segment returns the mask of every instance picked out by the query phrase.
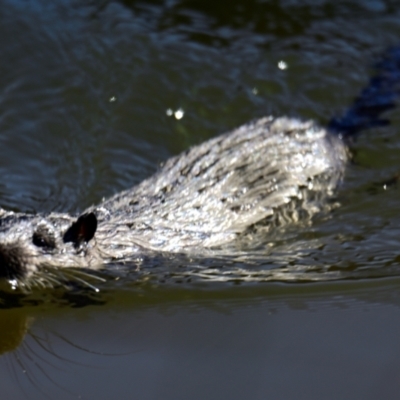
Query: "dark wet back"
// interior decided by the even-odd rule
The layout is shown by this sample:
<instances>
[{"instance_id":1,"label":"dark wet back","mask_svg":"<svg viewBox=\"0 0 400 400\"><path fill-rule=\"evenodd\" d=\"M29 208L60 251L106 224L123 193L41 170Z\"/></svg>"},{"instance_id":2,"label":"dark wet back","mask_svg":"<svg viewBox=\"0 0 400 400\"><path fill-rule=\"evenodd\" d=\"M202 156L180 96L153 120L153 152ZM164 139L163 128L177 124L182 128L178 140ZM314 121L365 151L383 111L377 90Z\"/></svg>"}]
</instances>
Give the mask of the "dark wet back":
<instances>
[{"instance_id":1,"label":"dark wet back","mask_svg":"<svg viewBox=\"0 0 400 400\"><path fill-rule=\"evenodd\" d=\"M235 260L161 258L146 260L155 272L149 276L131 266L114 272L117 279L103 285L104 296L88 295L92 305L106 302L110 305L79 312L50 304L87 305L88 297L56 291L23 298L24 308L11 316L19 323L4 323L14 334L1 349L12 352L0 359L2 391L7 398L21 398L23 389L32 398L43 398L38 387L58 398L105 396L133 394L140 398L264 398L297 398L300 392L307 398L398 398L398 339L393 334L399 330L398 288L400 219L397 177L400 141L398 109L387 114L393 125L365 131L352 146L354 156L331 212L321 214L311 223L295 225L276 233L249 258L247 253ZM0 207L25 212L78 212L149 177L166 158L255 118L270 114L296 116L327 124L333 115L342 115L371 77L373 65L388 47L399 44L400 30L398 3L393 1L237 1L233 2L133 1L5 1L0 12ZM52 336L47 339L56 354L71 355L76 364L57 363L66 374L53 372L54 359L35 342L35 324L45 332L61 332L67 340ZM62 387L72 389L73 395L57 387L43 373L25 381L24 368L35 374L32 353L49 360L41 366ZM99 359L75 347L72 355L67 344L69 339L104 356ZM19 298L6 296L6 305L20 305ZM34 311L31 306L44 301L49 305ZM321 286L326 279L339 280L336 284ZM13 351L29 330L22 347ZM151 288L136 282L149 279ZM81 366L88 357L93 368ZM95 367L100 363L106 372L102 375ZM81 376L71 388L71 376ZM125 355L112 358L103 354Z\"/></svg>"}]
</instances>

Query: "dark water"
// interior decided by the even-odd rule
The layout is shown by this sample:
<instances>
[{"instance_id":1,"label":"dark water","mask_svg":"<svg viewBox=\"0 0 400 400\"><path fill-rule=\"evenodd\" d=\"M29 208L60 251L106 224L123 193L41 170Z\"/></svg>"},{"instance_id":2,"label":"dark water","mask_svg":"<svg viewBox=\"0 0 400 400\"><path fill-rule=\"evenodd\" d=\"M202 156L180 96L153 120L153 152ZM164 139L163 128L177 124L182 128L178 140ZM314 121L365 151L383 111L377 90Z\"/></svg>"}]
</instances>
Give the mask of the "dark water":
<instances>
[{"instance_id":1,"label":"dark water","mask_svg":"<svg viewBox=\"0 0 400 400\"><path fill-rule=\"evenodd\" d=\"M39 291L27 296L6 295L0 313L0 394L7 399L77 398L198 399L377 399L397 399L400 385L399 341L400 317L399 186L383 186L399 172L400 124L398 109L386 114L392 125L364 132L353 146L354 158L336 200L340 206L330 213L319 215L312 223L289 227L272 238L270 245L251 260L244 257L229 265L219 260L208 260L202 269L184 268L192 260L159 260L165 274L138 281L136 271L117 273L96 292ZM270 114L312 118L323 124L344 111L372 75L374 64L389 46L400 45L400 12L396 1L157 1L53 1L3 0L0 4L0 207L27 212L78 211L149 176L163 160L193 145L255 118Z\"/></svg>"}]
</instances>

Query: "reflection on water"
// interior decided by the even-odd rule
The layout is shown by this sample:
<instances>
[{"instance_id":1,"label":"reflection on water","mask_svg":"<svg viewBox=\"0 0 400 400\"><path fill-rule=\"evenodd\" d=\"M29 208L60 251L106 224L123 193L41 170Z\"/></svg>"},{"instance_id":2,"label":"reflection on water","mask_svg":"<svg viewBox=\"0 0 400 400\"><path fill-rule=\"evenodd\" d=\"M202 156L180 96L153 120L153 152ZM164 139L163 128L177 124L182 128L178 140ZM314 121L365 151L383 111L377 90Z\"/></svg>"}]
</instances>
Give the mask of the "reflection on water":
<instances>
[{"instance_id":1,"label":"reflection on water","mask_svg":"<svg viewBox=\"0 0 400 400\"><path fill-rule=\"evenodd\" d=\"M0 311L0 326L8 328L0 330L0 368L1 394L8 399L40 399L44 396L63 399L94 397L104 399L114 394L124 399L128 394L136 398L160 398L183 399L189 396L194 399L219 398L226 392L233 399L241 399L245 393L252 399L264 398L266 394L283 393L294 399L299 388L311 398L337 398L339 393L330 391L350 373L346 393L356 394L362 392L367 378L375 391L387 393L390 400L398 385L397 375L399 350L397 334L400 322L399 281L388 281L329 284L290 285L285 288L274 285L209 291L175 290L147 288L139 292L115 291L109 304L99 308L61 308L62 313L47 305ZM382 382L379 372L382 368L390 372ZM371 319L379 323L371 324Z\"/></svg>"},{"instance_id":2,"label":"reflection on water","mask_svg":"<svg viewBox=\"0 0 400 400\"><path fill-rule=\"evenodd\" d=\"M3 363L9 371L22 394L27 398L35 398L39 396L48 396L49 388L60 390L63 395L67 394L76 397L77 393L69 389L66 383L58 382L54 377L54 368L68 375L76 368L92 368L94 367L77 361L71 356L71 348L80 352L106 357L106 352L99 353L93 352L72 342L59 332L42 329L38 331L32 328L34 324L34 318L29 316L27 312L3 310L0 315L0 325L8 329L2 329L0 336L0 357L3 357Z\"/></svg>"},{"instance_id":3,"label":"reflection on water","mask_svg":"<svg viewBox=\"0 0 400 400\"><path fill-rule=\"evenodd\" d=\"M382 16L394 14L397 10L397 4L393 1L355 1L333 2L328 0L316 2L311 0L307 1L278 0L266 1L253 0L247 1L239 0L205 1L197 0L188 2L176 0L172 1L158 0L145 1L137 0L120 0L119 2L132 11L134 15L142 17L148 29L171 34L185 40L215 47L236 46L234 47L262 46L275 47L275 41L277 37L283 42L289 38L293 38L292 46L296 45L301 46L310 29L320 44L324 42L326 32L316 29L319 24L327 24L327 14L332 25L342 23L344 19L368 19L378 14Z\"/></svg>"}]
</instances>

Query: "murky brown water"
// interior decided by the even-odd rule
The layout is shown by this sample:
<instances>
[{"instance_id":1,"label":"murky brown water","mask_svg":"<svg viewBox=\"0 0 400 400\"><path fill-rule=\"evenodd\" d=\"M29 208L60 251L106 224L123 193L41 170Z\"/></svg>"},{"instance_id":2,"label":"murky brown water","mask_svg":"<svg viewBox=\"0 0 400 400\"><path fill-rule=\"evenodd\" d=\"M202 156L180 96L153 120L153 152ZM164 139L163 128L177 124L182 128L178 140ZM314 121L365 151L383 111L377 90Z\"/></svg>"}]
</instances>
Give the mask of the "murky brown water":
<instances>
[{"instance_id":1,"label":"murky brown water","mask_svg":"<svg viewBox=\"0 0 400 400\"><path fill-rule=\"evenodd\" d=\"M398 185L384 190L381 184L399 172L400 124L398 109L386 115L392 122L390 127L366 131L354 145L354 161L338 194L339 207L331 214L318 216L311 225L292 226L271 239L272 247L250 262L246 257L231 264L215 259L201 265L187 260L157 260L156 272L146 284L138 283L136 271L116 271L108 282L100 286L100 293L66 293L60 290L40 292L21 298L4 296L0 319L0 393L7 399L65 398L212 399L303 399L398 399L400 376L398 333L400 327L399 272L400 213ZM194 144L265 114L300 116L326 124L331 116L343 112L372 75L372 65L389 46L400 44L399 6L395 1L162 1L43 1L3 0L0 9L0 207L27 212L79 211L107 196L133 185L154 172L160 162Z\"/></svg>"}]
</instances>

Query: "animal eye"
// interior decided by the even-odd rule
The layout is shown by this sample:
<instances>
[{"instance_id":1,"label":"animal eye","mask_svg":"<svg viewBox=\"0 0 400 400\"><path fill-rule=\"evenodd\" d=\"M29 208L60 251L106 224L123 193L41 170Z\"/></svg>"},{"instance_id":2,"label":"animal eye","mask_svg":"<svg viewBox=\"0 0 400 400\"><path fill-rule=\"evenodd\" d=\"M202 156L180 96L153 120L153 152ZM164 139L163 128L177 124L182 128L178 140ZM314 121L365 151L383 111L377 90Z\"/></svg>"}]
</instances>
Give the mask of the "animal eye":
<instances>
[{"instance_id":1,"label":"animal eye","mask_svg":"<svg viewBox=\"0 0 400 400\"><path fill-rule=\"evenodd\" d=\"M55 239L53 234L49 228L45 226L39 226L32 236L32 241L35 246L53 249L56 247Z\"/></svg>"}]
</instances>

